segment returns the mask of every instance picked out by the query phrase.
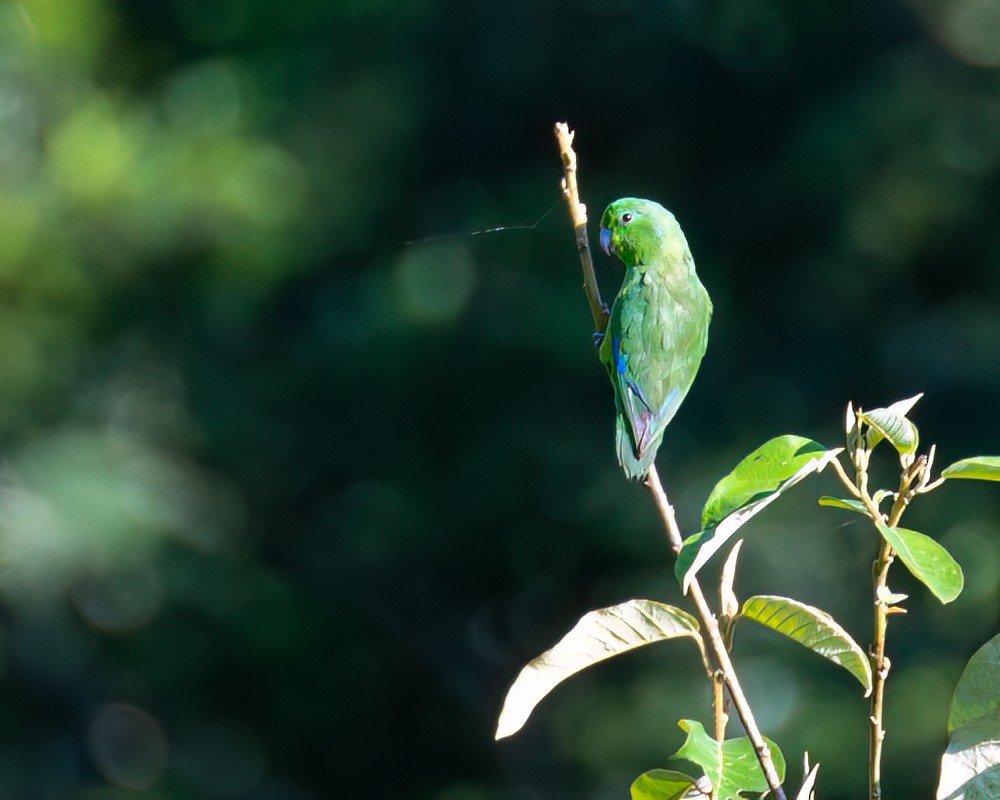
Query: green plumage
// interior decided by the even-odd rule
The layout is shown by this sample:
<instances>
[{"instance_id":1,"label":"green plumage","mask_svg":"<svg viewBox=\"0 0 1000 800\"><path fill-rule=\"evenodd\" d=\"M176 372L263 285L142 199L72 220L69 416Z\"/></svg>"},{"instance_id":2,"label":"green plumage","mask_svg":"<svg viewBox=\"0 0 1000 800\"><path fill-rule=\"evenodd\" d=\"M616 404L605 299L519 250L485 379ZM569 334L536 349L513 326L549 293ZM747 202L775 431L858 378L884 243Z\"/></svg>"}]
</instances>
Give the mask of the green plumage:
<instances>
[{"instance_id":1,"label":"green plumage","mask_svg":"<svg viewBox=\"0 0 1000 800\"><path fill-rule=\"evenodd\" d=\"M664 430L675 414L693 382L706 349L712 306L708 293L698 279L688 244L673 214L654 201L626 197L609 205L601 220L601 243L605 252L616 255L625 265L625 277L611 309L610 320L599 350L614 387L617 411L616 440L619 461L628 479L641 479L648 471L662 441Z\"/></svg>"}]
</instances>

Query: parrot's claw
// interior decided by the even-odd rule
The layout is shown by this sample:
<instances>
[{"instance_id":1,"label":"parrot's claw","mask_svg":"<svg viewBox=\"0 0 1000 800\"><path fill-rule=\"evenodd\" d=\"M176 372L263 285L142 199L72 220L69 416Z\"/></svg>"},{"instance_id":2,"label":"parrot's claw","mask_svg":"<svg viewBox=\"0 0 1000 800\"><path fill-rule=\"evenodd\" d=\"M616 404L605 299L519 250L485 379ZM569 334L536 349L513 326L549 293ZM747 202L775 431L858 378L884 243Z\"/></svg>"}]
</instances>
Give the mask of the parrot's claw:
<instances>
[{"instance_id":1,"label":"parrot's claw","mask_svg":"<svg viewBox=\"0 0 1000 800\"><path fill-rule=\"evenodd\" d=\"M603 342L605 335L605 331L595 331L593 334L593 342L594 346L599 348Z\"/></svg>"}]
</instances>

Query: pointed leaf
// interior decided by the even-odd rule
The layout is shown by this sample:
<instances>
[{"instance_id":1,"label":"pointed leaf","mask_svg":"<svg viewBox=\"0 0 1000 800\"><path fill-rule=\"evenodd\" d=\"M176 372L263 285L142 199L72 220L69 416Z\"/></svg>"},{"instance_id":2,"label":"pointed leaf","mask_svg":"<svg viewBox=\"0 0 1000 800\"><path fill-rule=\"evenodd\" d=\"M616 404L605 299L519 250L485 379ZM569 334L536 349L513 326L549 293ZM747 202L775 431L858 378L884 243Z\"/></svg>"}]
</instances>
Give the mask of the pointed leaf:
<instances>
[{"instance_id":1,"label":"pointed leaf","mask_svg":"<svg viewBox=\"0 0 1000 800\"><path fill-rule=\"evenodd\" d=\"M829 496L821 496L818 501L820 505L848 510L867 516L868 514L867 509L861 501L851 498L841 498Z\"/></svg>"},{"instance_id":2,"label":"pointed leaf","mask_svg":"<svg viewBox=\"0 0 1000 800\"><path fill-rule=\"evenodd\" d=\"M807 752L803 758L804 764L804 771L807 775L802 780L802 784L799 788L798 794L795 795L795 800L814 800L813 788L816 784L816 775L819 771L819 763L815 763L810 769L809 764L809 755Z\"/></svg>"},{"instance_id":3,"label":"pointed leaf","mask_svg":"<svg viewBox=\"0 0 1000 800\"><path fill-rule=\"evenodd\" d=\"M678 771L662 769L653 769L642 774L633 783L631 787L631 800L683 800L691 789L697 785L696 780L690 776Z\"/></svg>"},{"instance_id":4,"label":"pointed leaf","mask_svg":"<svg viewBox=\"0 0 1000 800\"><path fill-rule=\"evenodd\" d=\"M720 579L720 610L723 617L734 618L739 611L739 602L734 590L735 572L739 554L744 540L738 540L724 563Z\"/></svg>"},{"instance_id":5,"label":"pointed leaf","mask_svg":"<svg viewBox=\"0 0 1000 800\"><path fill-rule=\"evenodd\" d=\"M784 435L768 441L748 456L728 475L718 482L708 498L702 516L703 530L686 540L678 556L674 571L685 593L696 573L743 524L805 477L824 468L842 449L827 450L816 441L793 435Z\"/></svg>"},{"instance_id":6,"label":"pointed leaf","mask_svg":"<svg viewBox=\"0 0 1000 800\"><path fill-rule=\"evenodd\" d=\"M879 586L876 591L876 598L887 605L895 605L907 599L908 595L901 593L894 593L885 586Z\"/></svg>"},{"instance_id":7,"label":"pointed leaf","mask_svg":"<svg viewBox=\"0 0 1000 800\"><path fill-rule=\"evenodd\" d=\"M930 537L918 532L902 528L892 528L881 520L876 520L875 524L879 532L894 550L899 558L914 576L928 587L935 596L943 603L949 603L959 596L964 585L964 576L961 568L944 547Z\"/></svg>"},{"instance_id":8,"label":"pointed leaf","mask_svg":"<svg viewBox=\"0 0 1000 800\"><path fill-rule=\"evenodd\" d=\"M647 644L685 636L700 640L699 625L693 616L676 607L649 600L637 599L587 613L578 622L555 646L527 664L521 671L508 691L499 717L495 738L500 739L517 732L525 723L535 706L560 682L595 663Z\"/></svg>"},{"instance_id":9,"label":"pointed leaf","mask_svg":"<svg viewBox=\"0 0 1000 800\"><path fill-rule=\"evenodd\" d=\"M924 396L923 391L911 397L891 403L887 408L891 411L904 416L909 413L919 400Z\"/></svg>"},{"instance_id":10,"label":"pointed leaf","mask_svg":"<svg viewBox=\"0 0 1000 800\"><path fill-rule=\"evenodd\" d=\"M992 481L1000 481L1000 457L994 456L979 456L963 459L952 464L942 471L941 478L953 478L974 479Z\"/></svg>"},{"instance_id":11,"label":"pointed leaf","mask_svg":"<svg viewBox=\"0 0 1000 800\"><path fill-rule=\"evenodd\" d=\"M888 440L900 454L912 454L917 450L919 439L918 431L915 425L901 413L888 408L884 408L866 412L862 412L862 418L870 427L868 434L868 448L872 449L884 438Z\"/></svg>"},{"instance_id":12,"label":"pointed leaf","mask_svg":"<svg viewBox=\"0 0 1000 800\"><path fill-rule=\"evenodd\" d=\"M893 438L883 429L886 425L894 428L900 426L905 439L907 432L912 433L913 439L913 449L909 451L901 450L896 446L897 452L915 452L917 443L917 428L905 417L909 412L922 397L924 393L919 393L912 397L892 403L888 407L875 409L871 412L861 412L861 417L871 428L867 433L867 443L869 449L873 449L885 437ZM868 419L869 414L880 421L873 423Z\"/></svg>"},{"instance_id":13,"label":"pointed leaf","mask_svg":"<svg viewBox=\"0 0 1000 800\"><path fill-rule=\"evenodd\" d=\"M681 720L678 725L689 734L686 741L673 757L688 760L700 766L715 788L718 800L742 800L739 792L766 792L769 788L752 744L748 737L725 740L721 745L707 733L701 723L691 720ZM785 761L778 746L765 737L776 770L781 781L785 778Z\"/></svg>"},{"instance_id":14,"label":"pointed leaf","mask_svg":"<svg viewBox=\"0 0 1000 800\"><path fill-rule=\"evenodd\" d=\"M796 800L813 800L814 796L813 791L819 767L819 763L815 764L809 770L807 762L806 767L808 771L799 791L796 795Z\"/></svg>"},{"instance_id":15,"label":"pointed leaf","mask_svg":"<svg viewBox=\"0 0 1000 800\"><path fill-rule=\"evenodd\" d=\"M869 660L865 652L841 626L826 612L785 597L762 595L748 598L743 605L742 613L744 617L774 630L841 666L860 681L868 697L872 688L872 678Z\"/></svg>"},{"instance_id":16,"label":"pointed leaf","mask_svg":"<svg viewBox=\"0 0 1000 800\"><path fill-rule=\"evenodd\" d=\"M1000 717L1000 633L980 648L969 660L957 684L951 704L948 721L948 733L969 722L986 717Z\"/></svg>"}]
</instances>

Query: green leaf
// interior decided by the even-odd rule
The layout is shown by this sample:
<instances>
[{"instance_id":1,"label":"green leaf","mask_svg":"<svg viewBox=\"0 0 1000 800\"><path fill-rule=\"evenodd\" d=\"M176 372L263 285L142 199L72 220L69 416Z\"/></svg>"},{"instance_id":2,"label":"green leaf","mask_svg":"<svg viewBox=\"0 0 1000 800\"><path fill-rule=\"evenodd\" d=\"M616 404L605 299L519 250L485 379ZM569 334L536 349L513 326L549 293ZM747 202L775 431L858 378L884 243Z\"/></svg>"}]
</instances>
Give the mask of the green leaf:
<instances>
[{"instance_id":1,"label":"green leaf","mask_svg":"<svg viewBox=\"0 0 1000 800\"><path fill-rule=\"evenodd\" d=\"M892 528L881 520L876 520L875 524L879 532L894 550L899 558L914 576L928 587L935 596L943 603L952 602L961 592L965 584L962 569L946 549L933 539L921 533L903 528Z\"/></svg>"},{"instance_id":2,"label":"green leaf","mask_svg":"<svg viewBox=\"0 0 1000 800\"><path fill-rule=\"evenodd\" d=\"M839 508L856 512L868 516L867 509L861 501L849 498L841 498L829 496L821 496L818 501L820 505L825 506Z\"/></svg>"},{"instance_id":3,"label":"green leaf","mask_svg":"<svg viewBox=\"0 0 1000 800\"><path fill-rule=\"evenodd\" d=\"M916 452L919 442L918 430L915 425L901 413L888 408L884 408L862 413L862 419L869 425L868 438L868 448L872 449L884 438L888 440L900 454L911 454Z\"/></svg>"},{"instance_id":4,"label":"green leaf","mask_svg":"<svg viewBox=\"0 0 1000 800\"><path fill-rule=\"evenodd\" d=\"M805 477L824 468L843 448L828 450L815 441L794 435L785 435L770 440L746 457L732 472L717 483L707 501L702 514L702 531L684 541L675 566L675 573L685 593L697 572L743 524Z\"/></svg>"},{"instance_id":5,"label":"green leaf","mask_svg":"<svg viewBox=\"0 0 1000 800\"><path fill-rule=\"evenodd\" d=\"M978 456L960 460L952 464L943 470L941 474L942 478L951 478L974 479L992 481L1000 481L1000 457L994 456Z\"/></svg>"},{"instance_id":6,"label":"green leaf","mask_svg":"<svg viewBox=\"0 0 1000 800\"><path fill-rule=\"evenodd\" d=\"M996 635L979 649L968 662L955 689L948 717L949 745L942 758L941 775L936 797L940 800L990 800L1000 796L1000 635Z\"/></svg>"},{"instance_id":7,"label":"green leaf","mask_svg":"<svg viewBox=\"0 0 1000 800\"><path fill-rule=\"evenodd\" d=\"M715 527L733 513L773 493L805 467L841 449L830 451L817 442L804 437L792 435L784 435L769 440L743 459L735 469L716 484L706 502L702 516L702 528Z\"/></svg>"},{"instance_id":8,"label":"green leaf","mask_svg":"<svg viewBox=\"0 0 1000 800\"><path fill-rule=\"evenodd\" d=\"M969 722L986 717L1000 716L1000 633L980 648L969 660L959 680L954 693L949 713L948 724L949 733Z\"/></svg>"},{"instance_id":9,"label":"green leaf","mask_svg":"<svg viewBox=\"0 0 1000 800\"><path fill-rule=\"evenodd\" d=\"M872 678L869 660L865 652L841 626L826 612L791 599L777 596L760 595L749 598L743 604L742 613L744 617L774 630L841 666L860 681L867 697L872 691Z\"/></svg>"},{"instance_id":10,"label":"green leaf","mask_svg":"<svg viewBox=\"0 0 1000 800\"><path fill-rule=\"evenodd\" d=\"M678 725L689 734L686 741L673 757L688 760L700 766L715 788L718 800L742 800L740 792L766 792L769 788L756 756L753 746L748 737L726 740L720 744L707 733L701 723L691 720L681 720ZM785 761L778 746L765 737L779 780L784 781L785 773Z\"/></svg>"},{"instance_id":11,"label":"green leaf","mask_svg":"<svg viewBox=\"0 0 1000 800\"><path fill-rule=\"evenodd\" d=\"M698 784L695 779L681 772L662 769L653 769L642 774L633 783L631 787L631 800L682 800L686 795L688 791Z\"/></svg>"},{"instance_id":12,"label":"green leaf","mask_svg":"<svg viewBox=\"0 0 1000 800\"><path fill-rule=\"evenodd\" d=\"M524 724L537 704L560 682L593 664L644 645L685 636L701 641L698 622L692 615L676 607L650 600L636 599L618 605L589 612L552 648L530 662L522 669L507 694L499 717L495 738L499 739L516 733Z\"/></svg>"}]
</instances>

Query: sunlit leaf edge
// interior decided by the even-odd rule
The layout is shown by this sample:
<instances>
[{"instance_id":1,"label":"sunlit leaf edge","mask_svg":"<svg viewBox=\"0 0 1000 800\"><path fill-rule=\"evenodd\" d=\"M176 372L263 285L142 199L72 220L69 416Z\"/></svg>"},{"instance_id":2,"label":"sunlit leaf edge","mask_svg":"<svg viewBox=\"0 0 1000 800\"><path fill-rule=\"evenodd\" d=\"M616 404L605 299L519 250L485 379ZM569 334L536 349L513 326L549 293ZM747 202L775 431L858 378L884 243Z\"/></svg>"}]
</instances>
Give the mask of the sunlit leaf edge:
<instances>
[{"instance_id":1,"label":"sunlit leaf edge","mask_svg":"<svg viewBox=\"0 0 1000 800\"><path fill-rule=\"evenodd\" d=\"M794 446L798 461L794 464L782 463L775 472L766 473L759 491L742 489L737 493L751 498L741 506L737 506L713 526L689 537L684 541L675 563L675 576L686 594L695 575L734 534L741 527L763 509L810 474L821 472L844 448L827 449L813 440L791 435L784 435L768 441L740 462L735 469L717 483L703 513L703 518L707 517L712 498L724 484L748 468L753 458L769 447L777 448Z\"/></svg>"},{"instance_id":2,"label":"sunlit leaf edge","mask_svg":"<svg viewBox=\"0 0 1000 800\"><path fill-rule=\"evenodd\" d=\"M689 612L670 605L651 600L635 599L617 605L595 610L583 615L574 627L551 648L524 666L507 692L498 720L495 738L500 739L512 735L521 729L539 702L564 680L596 663L646 645L675 638L690 637L700 642L699 623ZM644 633L641 627L648 627L649 631Z\"/></svg>"}]
</instances>

